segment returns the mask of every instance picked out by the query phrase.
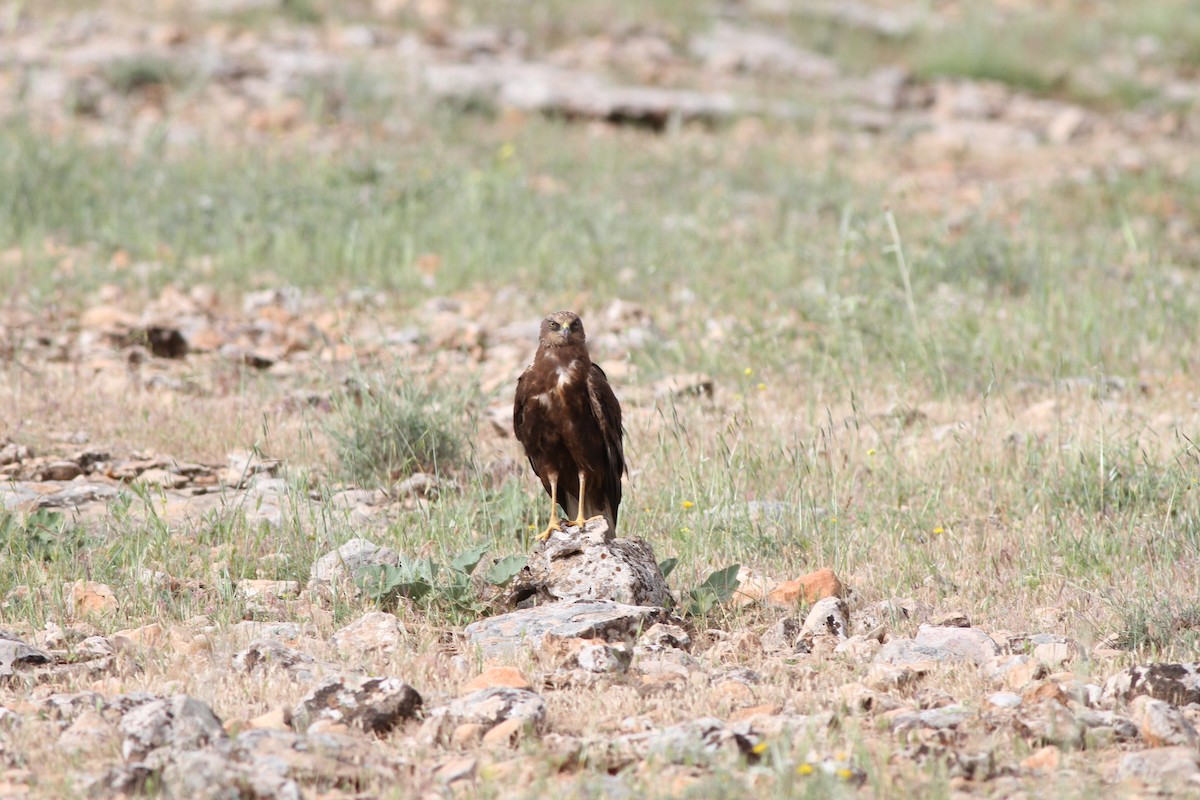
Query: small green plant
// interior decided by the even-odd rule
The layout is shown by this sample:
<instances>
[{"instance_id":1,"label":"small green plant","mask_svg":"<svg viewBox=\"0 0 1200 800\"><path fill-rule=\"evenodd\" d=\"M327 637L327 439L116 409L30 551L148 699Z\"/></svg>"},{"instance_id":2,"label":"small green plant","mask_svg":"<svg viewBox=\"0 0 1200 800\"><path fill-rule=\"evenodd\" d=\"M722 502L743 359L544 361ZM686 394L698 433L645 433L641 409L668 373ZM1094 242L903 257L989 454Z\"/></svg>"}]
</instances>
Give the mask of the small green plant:
<instances>
[{"instance_id":1,"label":"small green plant","mask_svg":"<svg viewBox=\"0 0 1200 800\"><path fill-rule=\"evenodd\" d=\"M62 512L45 509L38 509L23 519L10 513L0 514L0 552L21 560L35 559L48 564L67 560L84 547L87 537L82 529L70 523Z\"/></svg>"},{"instance_id":2,"label":"small green plant","mask_svg":"<svg viewBox=\"0 0 1200 800\"><path fill-rule=\"evenodd\" d=\"M486 575L488 582L498 586L506 586L526 565L528 560L526 556L511 555L499 559L490 567Z\"/></svg>"},{"instance_id":3,"label":"small green plant","mask_svg":"<svg viewBox=\"0 0 1200 800\"><path fill-rule=\"evenodd\" d=\"M479 611L484 607L477 600L471 577L488 550L488 545L480 545L462 552L444 565L430 558L402 558L399 566L377 565L370 568L361 575L358 582L366 596L383 608L393 607L401 597L428 606L436 606L447 611ZM489 568L483 579L497 587L505 584L526 564L525 556L509 556L499 560Z\"/></svg>"},{"instance_id":4,"label":"small green plant","mask_svg":"<svg viewBox=\"0 0 1200 800\"><path fill-rule=\"evenodd\" d=\"M715 607L730 600L739 585L737 575L740 568L740 564L733 564L723 569L713 572L700 584L688 592L686 613L692 616L705 616Z\"/></svg>"},{"instance_id":5,"label":"small green plant","mask_svg":"<svg viewBox=\"0 0 1200 800\"><path fill-rule=\"evenodd\" d=\"M182 76L178 65L165 58L147 55L138 55L133 57L117 59L107 65L104 72L106 81L117 91L124 94L131 94L136 91L152 86L167 86L180 84Z\"/></svg>"},{"instance_id":6,"label":"small green plant","mask_svg":"<svg viewBox=\"0 0 1200 800\"><path fill-rule=\"evenodd\" d=\"M1169 601L1163 602L1150 599L1128 599L1121 603L1118 613L1119 622L1116 632L1119 638L1116 646L1127 650L1165 654L1173 650L1183 653L1194 652L1200 637L1200 604L1190 601Z\"/></svg>"},{"instance_id":7,"label":"small green plant","mask_svg":"<svg viewBox=\"0 0 1200 800\"><path fill-rule=\"evenodd\" d=\"M1105 451L1084 451L1065 463L1060 476L1052 488L1051 496L1063 506L1075 508L1090 514L1161 514L1169 506L1172 495L1178 495L1186 484L1186 478L1180 471L1169 467L1165 469L1138 457L1130 448L1118 448Z\"/></svg>"},{"instance_id":8,"label":"small green plant","mask_svg":"<svg viewBox=\"0 0 1200 800\"><path fill-rule=\"evenodd\" d=\"M313 0L282 0L280 7L283 16L292 21L303 24L316 24L322 21L322 11Z\"/></svg>"},{"instance_id":9,"label":"small green plant","mask_svg":"<svg viewBox=\"0 0 1200 800\"><path fill-rule=\"evenodd\" d=\"M468 448L470 419L467 393L436 389L408 374L401 374L394 382L372 386L353 385L339 400L336 413L326 429L335 443L345 478L358 484L385 486L419 471L438 474L461 465Z\"/></svg>"}]
</instances>

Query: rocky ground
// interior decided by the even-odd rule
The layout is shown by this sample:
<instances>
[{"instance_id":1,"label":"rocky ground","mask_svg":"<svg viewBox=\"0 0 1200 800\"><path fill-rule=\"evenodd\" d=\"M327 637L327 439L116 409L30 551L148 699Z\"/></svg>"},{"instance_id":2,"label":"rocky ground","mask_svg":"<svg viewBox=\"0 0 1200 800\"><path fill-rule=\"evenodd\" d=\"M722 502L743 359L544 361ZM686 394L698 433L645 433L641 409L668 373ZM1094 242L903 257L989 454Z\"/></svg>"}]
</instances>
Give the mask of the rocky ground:
<instances>
[{"instance_id":1,"label":"rocky ground","mask_svg":"<svg viewBox=\"0 0 1200 800\"><path fill-rule=\"evenodd\" d=\"M996 288L988 253L971 262L986 290L946 277L895 317L929 334L898 362L956 346L937 326L954 312L1014 337L1023 369L957 384L868 357L860 384L833 369L798 372L878 295L904 309L906 296L890 284L843 295L788 274L835 317L817 322L789 308L697 295L683 270L664 296L639 260L612 269L618 292L543 288L532 265L496 284L488 271L445 292L452 256L408 251L413 282L290 280L284 259L236 279L213 252L177 256L170 229L153 253L82 217L33 242L19 229L0 245L0 273L11 292L0 306L0 603L0 797L637 797L1139 796L1200 793L1200 666L1196 662L1196 392L1191 338L1200 236L1184 190L1200 132L1200 79L1182 22L1176 39L1139 28L1116 34L1089 4L1066 4L1065 30L1100 24L1106 46L1095 59L1065 37L1061 56L1022 72L987 47L960 4L745 2L697 13L672 4L554 11L549 22L516 9L429 0L345 4L207 0L58 8L0 5L0 115L29 136L0 151L4 167L35 155L40 139L114 148L121 158L309 154L427 146L443 114L491 144L487 164L510 164L520 131L549 117L570 159L608 142L634 153L695 146L715 171L769 148L796 151L790 165L830 163L951 240L983 214L1015 237L1024 206L1050 190L1120 205L1119 254L1096 257L1116 287L1110 307L1161 300L1127 325L1071 317L1071 291L1049 302L1069 333L1054 342L1020 304L1043 284ZM547 508L509 431L513 382L531 354L540 313L567 302L583 312L591 349L619 391L634 458L620 532L593 523L534 544L530 529ZM406 384L460 388L416 404L451 419L463 453L374 478L352 474L341 434ZM1123 374L1038 372L1036 353L1108 335ZM790 212L743 190L712 241L741 241L757 216L786 221ZM928 52L963 39L999 62L937 70ZM843 194L817 200L832 210L847 273L859 271ZM570 199L567 180L544 169L521 180L538 197ZM986 38L1049 5L1013 2L983 28ZM467 147L448 137L419 168L435 171ZM594 242L612 209L595 207L578 242ZM705 236L692 216L662 220L687 236ZM1129 204L1118 187L1140 179L1153 186ZM44 181L70 178L70 165L51 164ZM883 236L888 275L900 240ZM452 195L478 190L475 168ZM1094 253L1054 261L1066 271ZM903 338L889 327L878 350Z\"/></svg>"}]
</instances>

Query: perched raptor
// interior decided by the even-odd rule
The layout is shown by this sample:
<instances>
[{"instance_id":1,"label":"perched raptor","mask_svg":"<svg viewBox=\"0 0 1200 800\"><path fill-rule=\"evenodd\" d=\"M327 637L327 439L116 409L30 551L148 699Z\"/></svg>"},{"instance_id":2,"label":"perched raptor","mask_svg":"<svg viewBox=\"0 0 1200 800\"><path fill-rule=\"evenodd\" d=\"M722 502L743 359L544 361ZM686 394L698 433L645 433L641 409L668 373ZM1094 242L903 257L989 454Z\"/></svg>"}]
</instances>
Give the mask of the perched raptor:
<instances>
[{"instance_id":1,"label":"perched raptor","mask_svg":"<svg viewBox=\"0 0 1200 800\"><path fill-rule=\"evenodd\" d=\"M537 353L517 382L513 416L514 431L551 500L550 523L538 538L545 539L559 528L558 507L561 503L573 525L581 526L589 518L603 516L614 534L622 492L621 479L625 469L622 440L621 408L602 369L590 360L582 322L576 313L561 311L550 314L541 323Z\"/></svg>"}]
</instances>

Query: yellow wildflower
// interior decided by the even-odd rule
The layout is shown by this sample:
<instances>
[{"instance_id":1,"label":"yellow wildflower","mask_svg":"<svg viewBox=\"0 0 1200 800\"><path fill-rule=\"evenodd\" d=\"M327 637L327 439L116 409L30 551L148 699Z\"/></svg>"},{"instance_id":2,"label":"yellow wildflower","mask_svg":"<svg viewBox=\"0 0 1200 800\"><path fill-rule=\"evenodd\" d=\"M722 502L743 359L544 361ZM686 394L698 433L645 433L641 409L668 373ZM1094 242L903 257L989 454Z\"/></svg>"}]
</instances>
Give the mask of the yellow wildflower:
<instances>
[{"instance_id":1,"label":"yellow wildflower","mask_svg":"<svg viewBox=\"0 0 1200 800\"><path fill-rule=\"evenodd\" d=\"M810 775L814 773L814 768L812 764L808 763L803 763L796 768L797 774L804 776Z\"/></svg>"},{"instance_id":2,"label":"yellow wildflower","mask_svg":"<svg viewBox=\"0 0 1200 800\"><path fill-rule=\"evenodd\" d=\"M838 769L836 774L841 778L845 780L848 780L852 778L854 774L853 771L847 768Z\"/></svg>"},{"instance_id":3,"label":"yellow wildflower","mask_svg":"<svg viewBox=\"0 0 1200 800\"><path fill-rule=\"evenodd\" d=\"M932 533L935 535L940 535L945 532L943 527L939 526L933 529Z\"/></svg>"},{"instance_id":4,"label":"yellow wildflower","mask_svg":"<svg viewBox=\"0 0 1200 800\"><path fill-rule=\"evenodd\" d=\"M688 500L682 501L682 505L685 510L693 508L695 504L694 502Z\"/></svg>"},{"instance_id":5,"label":"yellow wildflower","mask_svg":"<svg viewBox=\"0 0 1200 800\"><path fill-rule=\"evenodd\" d=\"M744 375L748 377L752 375L753 375L753 369L747 366L744 370Z\"/></svg>"},{"instance_id":6,"label":"yellow wildflower","mask_svg":"<svg viewBox=\"0 0 1200 800\"><path fill-rule=\"evenodd\" d=\"M756 744L751 748L751 752L756 755L760 755L766 751L768 747L767 743L763 741Z\"/></svg>"}]
</instances>

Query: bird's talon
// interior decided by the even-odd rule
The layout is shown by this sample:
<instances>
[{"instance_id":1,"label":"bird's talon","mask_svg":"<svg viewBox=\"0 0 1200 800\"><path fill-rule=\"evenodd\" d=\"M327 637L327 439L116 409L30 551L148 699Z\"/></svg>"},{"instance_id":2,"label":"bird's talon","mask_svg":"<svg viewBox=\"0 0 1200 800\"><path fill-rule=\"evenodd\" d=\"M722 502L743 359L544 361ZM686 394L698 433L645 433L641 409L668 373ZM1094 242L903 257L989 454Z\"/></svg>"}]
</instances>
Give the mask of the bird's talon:
<instances>
[{"instance_id":1,"label":"bird's talon","mask_svg":"<svg viewBox=\"0 0 1200 800\"><path fill-rule=\"evenodd\" d=\"M540 541L546 541L555 532L562 532L562 529L558 522L552 522L547 528L535 537Z\"/></svg>"}]
</instances>

